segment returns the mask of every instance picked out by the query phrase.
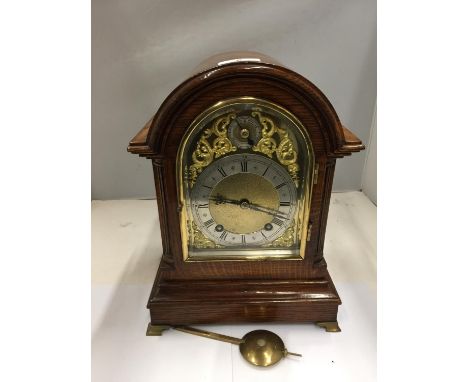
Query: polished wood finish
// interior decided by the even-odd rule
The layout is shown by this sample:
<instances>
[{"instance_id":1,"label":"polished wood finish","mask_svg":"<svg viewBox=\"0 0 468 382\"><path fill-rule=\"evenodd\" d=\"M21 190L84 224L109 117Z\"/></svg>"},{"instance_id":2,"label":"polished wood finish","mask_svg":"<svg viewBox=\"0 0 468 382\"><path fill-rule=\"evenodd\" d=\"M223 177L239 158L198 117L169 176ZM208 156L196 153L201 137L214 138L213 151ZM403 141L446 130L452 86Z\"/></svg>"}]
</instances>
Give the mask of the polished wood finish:
<instances>
[{"instance_id":1,"label":"polished wood finish","mask_svg":"<svg viewBox=\"0 0 468 382\"><path fill-rule=\"evenodd\" d=\"M341 302L328 272L323 255L324 240L336 159L364 149L362 142L351 132L342 126L334 109L323 93L304 77L278 64L259 56L258 60L250 62L243 60L226 61L225 65L203 63L204 70L195 74L180 85L168 96L156 114L130 142L128 152L152 159L163 247L163 256L148 303L152 325L177 325L248 322L336 322L338 306ZM304 125L312 141L316 161L319 165L318 179L313 188L309 222L312 226L304 260L184 262L182 255L176 176L176 157L183 135L190 124L200 113L220 100L243 96L252 96L276 103L292 112Z\"/></svg>"}]
</instances>

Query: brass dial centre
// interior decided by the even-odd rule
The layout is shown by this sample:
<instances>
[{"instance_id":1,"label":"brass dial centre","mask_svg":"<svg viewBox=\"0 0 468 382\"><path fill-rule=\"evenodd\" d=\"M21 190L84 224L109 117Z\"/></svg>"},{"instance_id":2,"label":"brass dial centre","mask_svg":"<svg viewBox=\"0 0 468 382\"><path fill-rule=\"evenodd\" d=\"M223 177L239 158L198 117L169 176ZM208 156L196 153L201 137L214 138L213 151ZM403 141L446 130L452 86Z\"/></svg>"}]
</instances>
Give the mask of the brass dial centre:
<instances>
[{"instance_id":1,"label":"brass dial centre","mask_svg":"<svg viewBox=\"0 0 468 382\"><path fill-rule=\"evenodd\" d=\"M211 215L216 222L224 227L227 231L239 234L245 234L254 232L261 229L273 219L272 215L262 212L256 210L250 209L250 204L260 206L272 210L278 210L279 206L279 195L272 183L258 175L250 173L239 173L222 179L213 189L210 196L209 208ZM214 199L221 197L226 200L235 201L239 203L219 203Z\"/></svg>"}]
</instances>

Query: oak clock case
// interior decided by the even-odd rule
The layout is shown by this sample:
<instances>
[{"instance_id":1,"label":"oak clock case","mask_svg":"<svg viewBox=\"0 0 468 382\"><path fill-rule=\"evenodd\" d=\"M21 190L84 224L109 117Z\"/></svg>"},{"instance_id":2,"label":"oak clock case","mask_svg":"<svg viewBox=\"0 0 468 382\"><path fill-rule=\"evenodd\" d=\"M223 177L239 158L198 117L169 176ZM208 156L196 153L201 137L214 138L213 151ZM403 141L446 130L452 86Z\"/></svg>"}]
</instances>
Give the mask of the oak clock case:
<instances>
[{"instance_id":1,"label":"oak clock case","mask_svg":"<svg viewBox=\"0 0 468 382\"><path fill-rule=\"evenodd\" d=\"M154 116L129 143L128 151L152 160L163 252L148 303L151 318L147 335L160 335L164 329L180 325L276 322L317 324L329 331L339 331L337 315L341 301L329 274L323 252L329 205L336 159L364 149L361 140L343 126L331 104L324 94L308 80L267 56L250 52L245 56L236 53L217 56L202 64L193 76L181 83L167 98Z\"/></svg>"}]
</instances>

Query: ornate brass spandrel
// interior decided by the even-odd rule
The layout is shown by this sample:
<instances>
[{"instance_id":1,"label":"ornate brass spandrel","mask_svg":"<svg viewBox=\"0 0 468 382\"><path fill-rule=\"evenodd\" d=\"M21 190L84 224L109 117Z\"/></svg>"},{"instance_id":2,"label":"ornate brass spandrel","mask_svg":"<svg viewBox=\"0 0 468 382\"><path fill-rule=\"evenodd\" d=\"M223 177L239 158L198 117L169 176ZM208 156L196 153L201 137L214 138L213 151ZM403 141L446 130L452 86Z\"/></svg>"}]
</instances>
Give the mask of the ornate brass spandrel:
<instances>
[{"instance_id":1,"label":"ornate brass spandrel","mask_svg":"<svg viewBox=\"0 0 468 382\"><path fill-rule=\"evenodd\" d=\"M253 151L261 153L271 158L275 154L279 163L286 167L297 188L299 185L299 178L298 174L299 170L299 166L297 163L297 152L292 141L289 137L287 131L276 125L272 119L263 114L259 108L254 108L254 111L250 114L254 117L257 117L262 126L262 137L257 144L252 147Z\"/></svg>"},{"instance_id":2,"label":"ornate brass spandrel","mask_svg":"<svg viewBox=\"0 0 468 382\"><path fill-rule=\"evenodd\" d=\"M274 247L287 248L293 246L295 243L296 236L295 233L295 220L293 219L291 223L290 227L288 227L282 235L269 244L263 246L266 247Z\"/></svg>"},{"instance_id":3,"label":"ornate brass spandrel","mask_svg":"<svg viewBox=\"0 0 468 382\"><path fill-rule=\"evenodd\" d=\"M190 187L193 187L198 176L204 168L210 164L213 160L229 153L237 150L237 147L233 145L227 134L227 128L232 119L236 119L236 114L231 112L216 119L213 123L211 127L204 130L201 137L198 141L195 149L191 156L193 163L190 165L187 176Z\"/></svg>"},{"instance_id":4,"label":"ornate brass spandrel","mask_svg":"<svg viewBox=\"0 0 468 382\"><path fill-rule=\"evenodd\" d=\"M191 240L192 242L192 246L196 248L218 248L222 247L206 237L203 234L198 228L197 224L193 221L192 222L188 221L187 222L188 231L190 232L190 236L189 241Z\"/></svg>"}]
</instances>

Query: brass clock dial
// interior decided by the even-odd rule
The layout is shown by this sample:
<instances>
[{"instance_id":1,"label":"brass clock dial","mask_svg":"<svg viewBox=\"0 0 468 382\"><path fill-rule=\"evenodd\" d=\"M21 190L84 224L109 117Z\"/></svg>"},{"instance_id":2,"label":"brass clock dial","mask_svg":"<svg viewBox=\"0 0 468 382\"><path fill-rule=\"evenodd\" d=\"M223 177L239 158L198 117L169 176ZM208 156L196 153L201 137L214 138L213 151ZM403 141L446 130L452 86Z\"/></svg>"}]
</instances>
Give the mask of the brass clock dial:
<instances>
[{"instance_id":1,"label":"brass clock dial","mask_svg":"<svg viewBox=\"0 0 468 382\"><path fill-rule=\"evenodd\" d=\"M280 165L267 157L254 154L235 154L223 158L207 167L198 178L192 192L191 209L196 223L204 235L219 245L228 246L258 246L268 244L272 242L284 233L287 228L293 223L297 202L296 188L288 172Z\"/></svg>"},{"instance_id":2,"label":"brass clock dial","mask_svg":"<svg viewBox=\"0 0 468 382\"><path fill-rule=\"evenodd\" d=\"M189 260L258 259L303 258L306 238L307 216L310 200L313 153L310 142L303 132L303 127L291 113L269 102L249 97L245 97L220 102L202 113L188 129L178 154L179 194L181 205L181 235L184 246L184 259Z\"/></svg>"}]
</instances>

